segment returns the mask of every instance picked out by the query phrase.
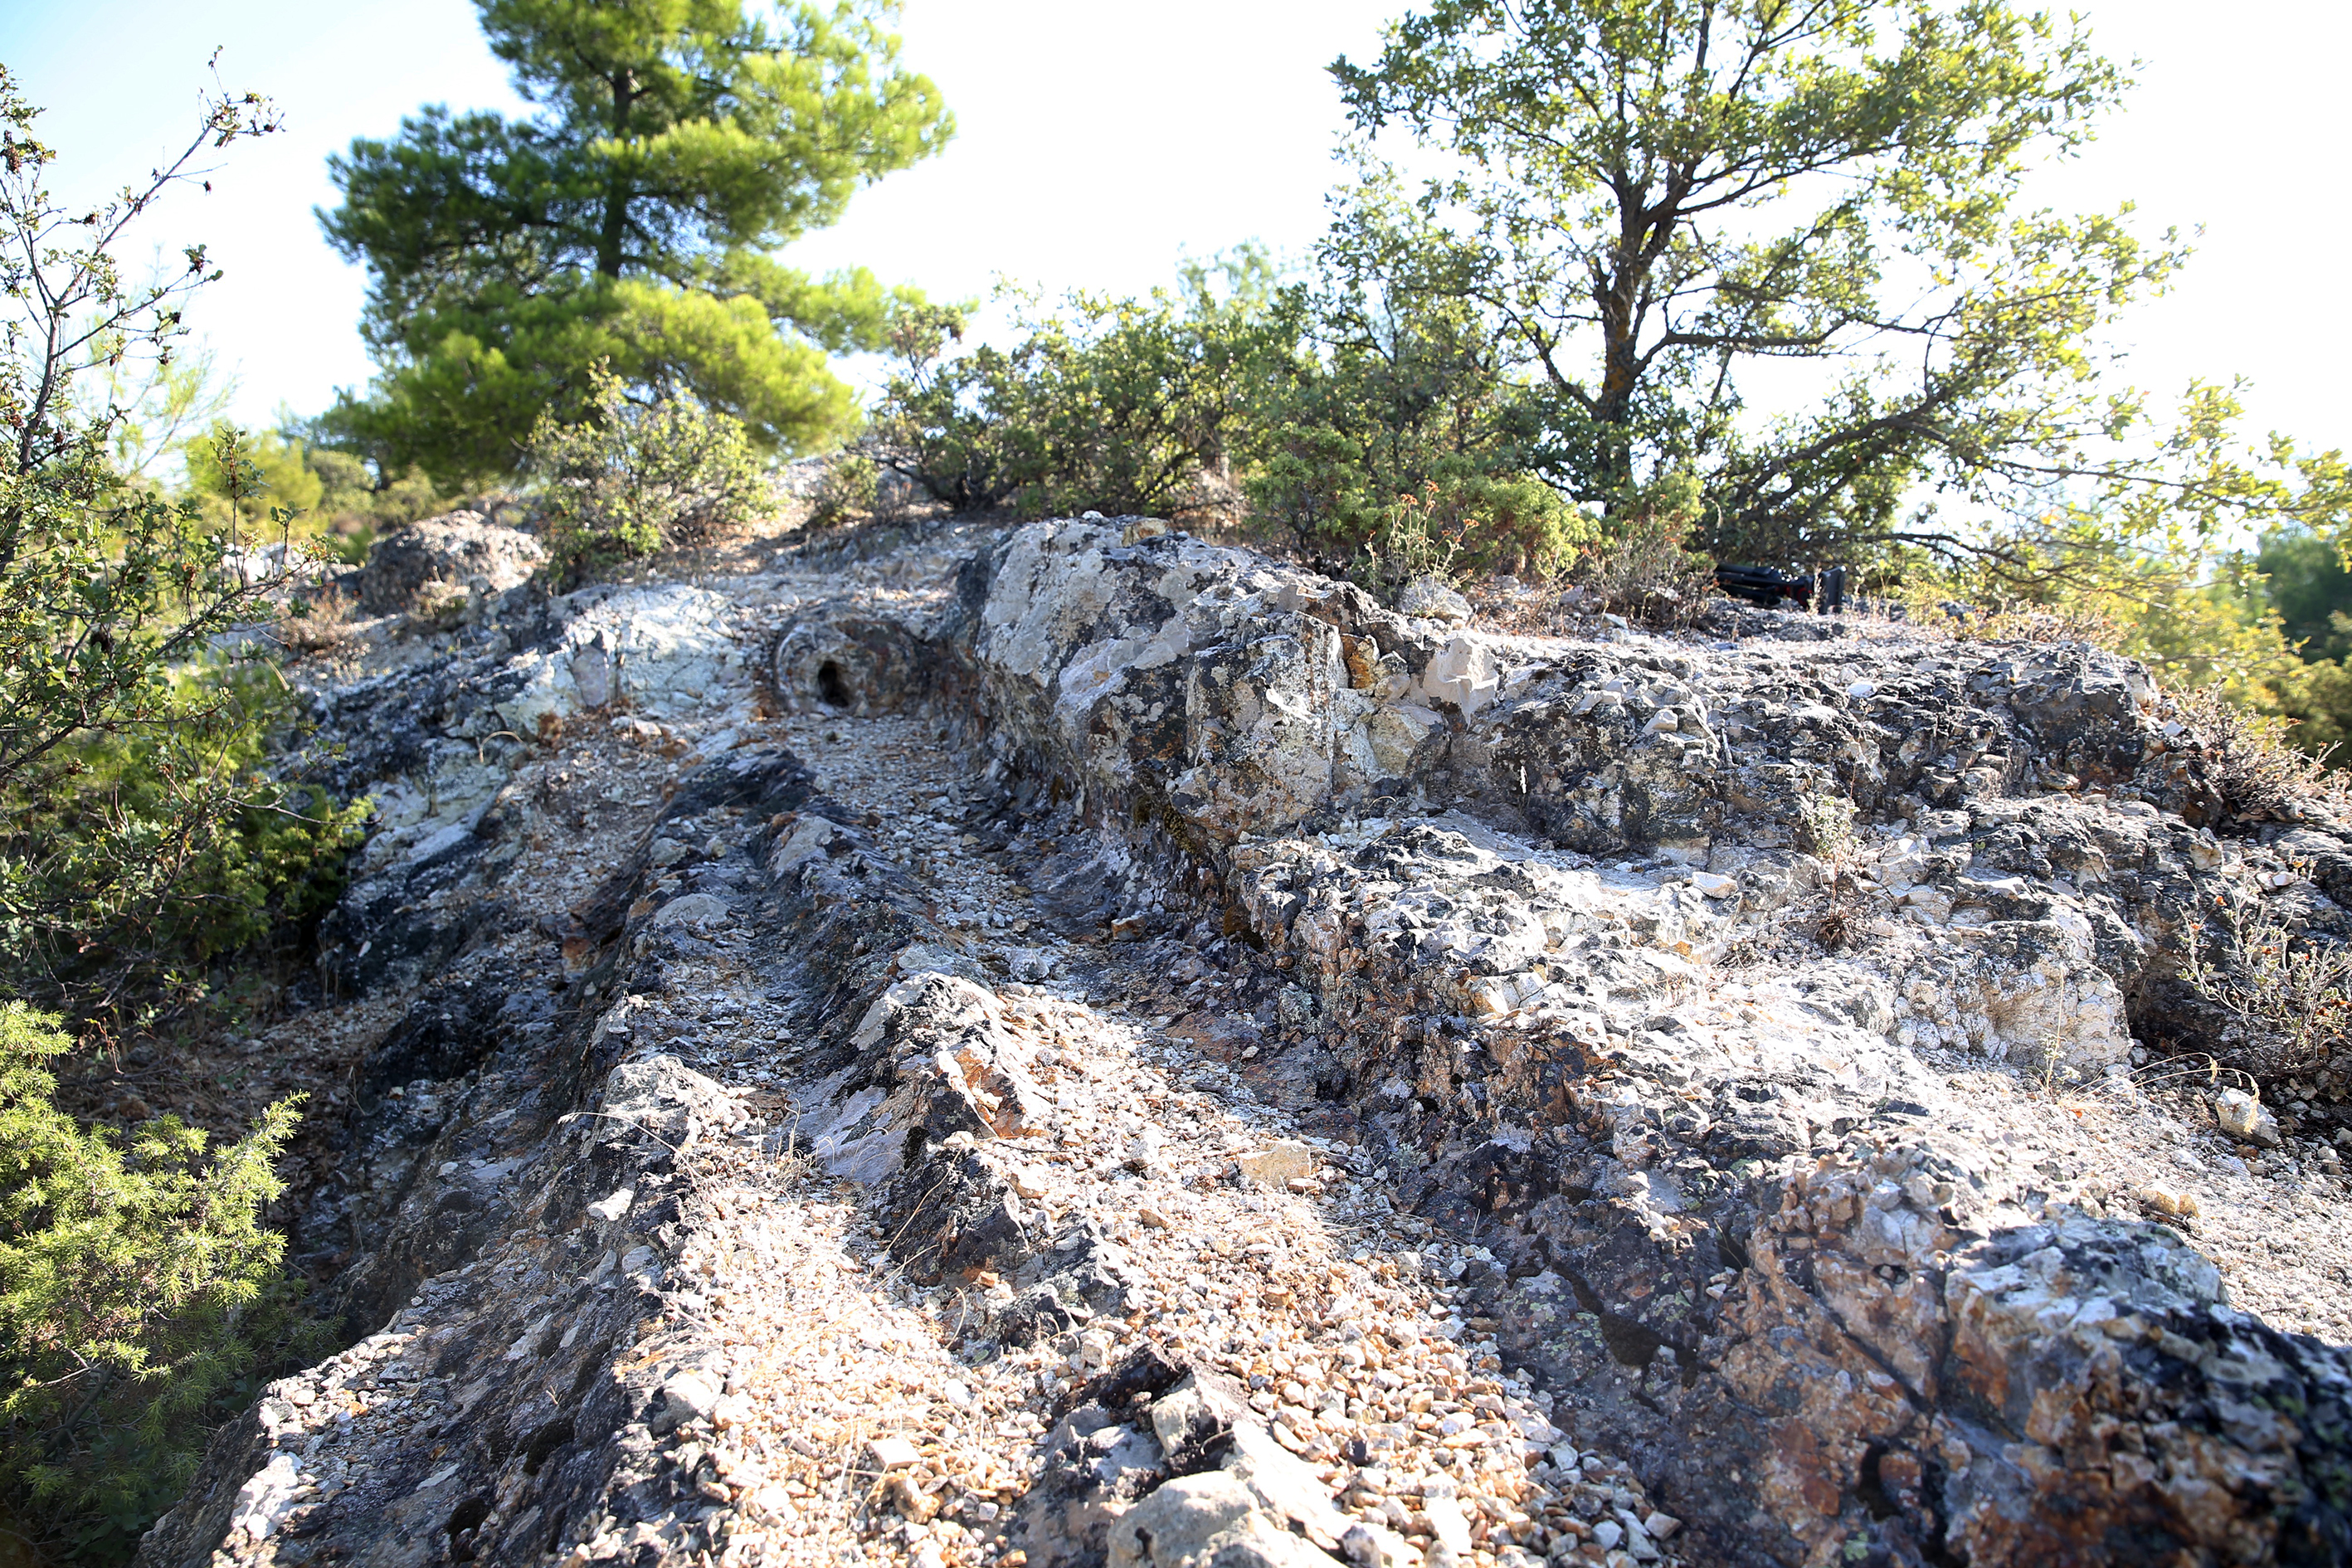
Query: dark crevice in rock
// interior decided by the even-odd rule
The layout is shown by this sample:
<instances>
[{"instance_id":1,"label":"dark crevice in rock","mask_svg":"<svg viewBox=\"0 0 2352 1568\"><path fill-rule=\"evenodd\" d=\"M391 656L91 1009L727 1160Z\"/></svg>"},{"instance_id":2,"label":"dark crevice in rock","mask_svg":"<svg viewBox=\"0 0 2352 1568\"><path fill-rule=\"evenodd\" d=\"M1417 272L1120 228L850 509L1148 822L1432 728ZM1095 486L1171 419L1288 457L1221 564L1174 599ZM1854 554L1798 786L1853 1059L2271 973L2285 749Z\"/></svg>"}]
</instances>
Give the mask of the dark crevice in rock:
<instances>
[{"instance_id":1,"label":"dark crevice in rock","mask_svg":"<svg viewBox=\"0 0 2352 1568\"><path fill-rule=\"evenodd\" d=\"M1597 1318L1604 1342L1619 1364L1637 1370L1649 1368L1662 1346L1675 1349L1678 1359L1691 1354L1688 1346L1671 1346L1664 1337L1647 1324L1609 1310L1582 1274L1569 1269L1562 1274L1574 1291L1580 1309ZM1684 1372L1687 1382L1693 1369Z\"/></svg>"}]
</instances>

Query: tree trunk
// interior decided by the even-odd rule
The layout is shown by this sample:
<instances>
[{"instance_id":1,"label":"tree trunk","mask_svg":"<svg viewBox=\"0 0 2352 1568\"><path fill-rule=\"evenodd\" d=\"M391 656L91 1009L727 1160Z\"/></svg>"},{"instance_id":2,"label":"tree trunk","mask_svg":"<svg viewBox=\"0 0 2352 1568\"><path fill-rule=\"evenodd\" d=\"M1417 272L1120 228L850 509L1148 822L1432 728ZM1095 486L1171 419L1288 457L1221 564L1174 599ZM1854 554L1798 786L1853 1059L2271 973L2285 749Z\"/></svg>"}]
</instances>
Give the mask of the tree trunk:
<instances>
[{"instance_id":1,"label":"tree trunk","mask_svg":"<svg viewBox=\"0 0 2352 1568\"><path fill-rule=\"evenodd\" d=\"M1596 477L1604 494L1604 510L1613 515L1632 480L1629 431L1633 396L1642 369L1635 339L1638 329L1633 307L1643 269L1636 246L1626 240L1622 246L1603 286L1594 291L1603 339L1603 363L1601 384L1591 408L1602 437Z\"/></svg>"},{"instance_id":2,"label":"tree trunk","mask_svg":"<svg viewBox=\"0 0 2352 1568\"><path fill-rule=\"evenodd\" d=\"M622 273L630 192L618 167L608 172L598 248L596 271L603 278L618 279ZM613 98L611 130L614 142L625 144L635 94L633 77L624 68L608 78Z\"/></svg>"},{"instance_id":3,"label":"tree trunk","mask_svg":"<svg viewBox=\"0 0 2352 1568\"><path fill-rule=\"evenodd\" d=\"M1633 480L1631 445L1633 400L1645 363L1637 342L1646 310L1648 275L1665 250L1689 184L1685 174L1670 174L1654 207L1649 184L1621 168L1612 176L1621 227L1616 247L1605 268L1597 268L1592 294L1603 336L1602 377L1591 407L1602 437L1597 470L1606 514L1615 515Z\"/></svg>"}]
</instances>

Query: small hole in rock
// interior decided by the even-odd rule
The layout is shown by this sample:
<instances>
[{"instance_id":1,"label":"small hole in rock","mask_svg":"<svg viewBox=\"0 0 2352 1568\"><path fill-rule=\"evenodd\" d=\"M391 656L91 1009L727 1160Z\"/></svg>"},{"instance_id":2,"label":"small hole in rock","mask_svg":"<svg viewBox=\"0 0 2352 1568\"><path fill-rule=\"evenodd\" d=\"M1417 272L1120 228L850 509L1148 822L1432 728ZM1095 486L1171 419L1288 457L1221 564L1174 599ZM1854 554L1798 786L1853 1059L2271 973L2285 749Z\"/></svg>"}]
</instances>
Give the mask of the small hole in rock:
<instances>
[{"instance_id":1,"label":"small hole in rock","mask_svg":"<svg viewBox=\"0 0 2352 1568\"><path fill-rule=\"evenodd\" d=\"M470 1535L489 1515L492 1504L488 1498L478 1495L466 1499L454 1510L447 1521L446 1530L451 1541L451 1560L457 1562L476 1561L477 1554Z\"/></svg>"},{"instance_id":2,"label":"small hole in rock","mask_svg":"<svg viewBox=\"0 0 2352 1568\"><path fill-rule=\"evenodd\" d=\"M573 1418L565 1416L545 1425L533 1432L527 1444L524 1454L524 1472L528 1475L536 1475L547 1458L555 1449L572 1439L575 1429Z\"/></svg>"},{"instance_id":3,"label":"small hole in rock","mask_svg":"<svg viewBox=\"0 0 2352 1568\"><path fill-rule=\"evenodd\" d=\"M821 700L833 708L848 708L853 702L843 673L836 661L825 660L820 667L816 675L817 692Z\"/></svg>"}]
</instances>

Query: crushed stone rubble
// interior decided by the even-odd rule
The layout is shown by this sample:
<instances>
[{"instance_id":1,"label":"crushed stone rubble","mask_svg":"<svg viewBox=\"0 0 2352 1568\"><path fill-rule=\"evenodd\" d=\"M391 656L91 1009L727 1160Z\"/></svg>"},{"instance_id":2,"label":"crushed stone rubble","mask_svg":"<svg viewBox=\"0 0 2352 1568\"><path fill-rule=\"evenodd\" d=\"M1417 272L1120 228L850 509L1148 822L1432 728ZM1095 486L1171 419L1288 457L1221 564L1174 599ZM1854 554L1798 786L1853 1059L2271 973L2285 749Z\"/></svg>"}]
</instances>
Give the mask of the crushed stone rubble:
<instances>
[{"instance_id":1,"label":"crushed stone rubble","mask_svg":"<svg viewBox=\"0 0 2352 1568\"><path fill-rule=\"evenodd\" d=\"M2316 819L2232 839L2179 741L2117 773L2118 735L2145 707L2128 668L2034 666L2034 655L1754 637L1714 650L1623 630L1584 643L1475 634L1452 615L1391 617L1317 579L1149 527L1056 522L1002 534L963 524L702 582L594 589L567 605L480 585L457 635L378 623L320 686L350 785L378 785L380 826L321 942L347 1008L407 1002L362 1063L298 1237L356 1342L265 1391L142 1550L142 1563L870 1563L1035 1568L2101 1560L2121 1530L2200 1562L2324 1561L2352 1511L2326 1470L2351 1452L2352 1209L2321 1086L2304 1084L2283 1129L2135 1037L2186 892L2249 880L2320 918L2344 835ZM1864 807L1835 866L1852 893L1843 951L1801 934L1836 890L1790 815L1831 778Z\"/></svg>"}]
</instances>

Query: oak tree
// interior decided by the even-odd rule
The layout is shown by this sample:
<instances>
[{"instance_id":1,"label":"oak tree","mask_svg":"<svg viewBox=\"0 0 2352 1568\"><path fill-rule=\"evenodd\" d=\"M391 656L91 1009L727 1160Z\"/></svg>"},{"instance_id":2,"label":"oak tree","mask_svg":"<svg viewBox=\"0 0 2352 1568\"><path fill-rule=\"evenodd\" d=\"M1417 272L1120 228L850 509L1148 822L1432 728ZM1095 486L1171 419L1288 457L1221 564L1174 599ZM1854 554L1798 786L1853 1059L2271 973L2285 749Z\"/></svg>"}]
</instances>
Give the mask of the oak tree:
<instances>
[{"instance_id":1,"label":"oak tree","mask_svg":"<svg viewBox=\"0 0 2352 1568\"><path fill-rule=\"evenodd\" d=\"M1913 544L1948 550L1982 537L1937 507L2030 512L2073 481L2117 473L2111 445L2139 410L2102 379L2093 340L2126 302L2163 282L2183 253L2131 233L2128 211L2068 216L2026 205L2029 173L2079 148L2126 83L2121 70L2095 53L2080 25L1980 0L1439 0L1391 26L1377 61L1333 66L1360 131L1405 130L1453 161L1420 200L1440 254L1422 265L1424 285L1475 301L1505 337L1546 410L1545 472L1578 499L1612 508L1662 474L1693 472L1706 481L1710 544L1734 554L1811 562ZM1774 362L1805 362L1810 374L1761 371Z\"/></svg>"}]
</instances>

